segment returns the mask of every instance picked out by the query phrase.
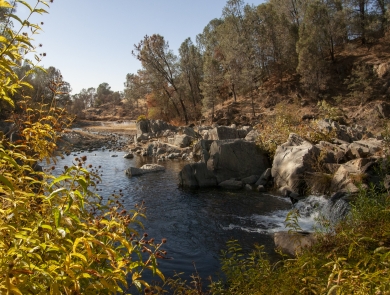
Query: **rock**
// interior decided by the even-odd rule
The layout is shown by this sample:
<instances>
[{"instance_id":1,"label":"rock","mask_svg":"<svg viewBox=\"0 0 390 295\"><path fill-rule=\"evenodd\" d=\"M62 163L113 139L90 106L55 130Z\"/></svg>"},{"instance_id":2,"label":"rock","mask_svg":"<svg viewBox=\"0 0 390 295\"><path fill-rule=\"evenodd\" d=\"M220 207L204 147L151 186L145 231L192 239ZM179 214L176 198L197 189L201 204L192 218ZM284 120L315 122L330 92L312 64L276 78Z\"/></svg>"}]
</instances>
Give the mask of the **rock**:
<instances>
[{"instance_id":1,"label":"rock","mask_svg":"<svg viewBox=\"0 0 390 295\"><path fill-rule=\"evenodd\" d=\"M147 133L142 133L144 134L139 134L138 136L138 134L134 136L134 142L141 142L149 139L150 135Z\"/></svg>"},{"instance_id":2,"label":"rock","mask_svg":"<svg viewBox=\"0 0 390 295\"><path fill-rule=\"evenodd\" d=\"M245 137L245 140L248 141L255 141L259 138L260 134L258 130L254 129L255 130L251 130Z\"/></svg>"},{"instance_id":3,"label":"rock","mask_svg":"<svg viewBox=\"0 0 390 295\"><path fill-rule=\"evenodd\" d=\"M180 127L179 129L179 133L180 132L183 134L187 135L191 137L196 138L200 137L200 135L196 132L195 131L193 128L189 127Z\"/></svg>"},{"instance_id":4,"label":"rock","mask_svg":"<svg viewBox=\"0 0 390 295\"><path fill-rule=\"evenodd\" d=\"M168 155L168 159L174 159L179 157L180 155L180 153L172 153Z\"/></svg>"},{"instance_id":5,"label":"rock","mask_svg":"<svg viewBox=\"0 0 390 295\"><path fill-rule=\"evenodd\" d=\"M388 119L390 116L390 104L386 102L382 102L376 105L376 109L378 112L380 117L384 119Z\"/></svg>"},{"instance_id":6,"label":"rock","mask_svg":"<svg viewBox=\"0 0 390 295\"><path fill-rule=\"evenodd\" d=\"M212 187L217 185L217 181L216 178L211 171L208 170L205 163L192 163L184 166L180 173L179 172L180 185L185 187L194 188Z\"/></svg>"},{"instance_id":7,"label":"rock","mask_svg":"<svg viewBox=\"0 0 390 295\"><path fill-rule=\"evenodd\" d=\"M154 164L146 164L139 168L133 167L128 168L126 171L126 175L131 176L129 177L142 175L148 173L161 171L165 171L165 167L160 165Z\"/></svg>"},{"instance_id":8,"label":"rock","mask_svg":"<svg viewBox=\"0 0 390 295\"><path fill-rule=\"evenodd\" d=\"M225 189L233 190L242 189L243 185L243 183L244 182L233 179L231 179L223 181L218 184L219 186Z\"/></svg>"},{"instance_id":9,"label":"rock","mask_svg":"<svg viewBox=\"0 0 390 295\"><path fill-rule=\"evenodd\" d=\"M267 191L265 187L262 185L258 185L256 188L257 191L260 192L266 192Z\"/></svg>"},{"instance_id":10,"label":"rock","mask_svg":"<svg viewBox=\"0 0 390 295\"><path fill-rule=\"evenodd\" d=\"M271 172L275 182L278 187L283 187L285 186L290 190L294 192L298 192L303 194L303 190L305 190L307 185L304 180L305 172L313 172L313 160L315 160L319 154L320 150L309 142L298 136L297 134L291 133L287 142L278 147L275 154Z\"/></svg>"},{"instance_id":11,"label":"rock","mask_svg":"<svg viewBox=\"0 0 390 295\"><path fill-rule=\"evenodd\" d=\"M168 140L169 143L182 148L190 146L190 145L194 139L194 138L184 134L180 135L175 135L174 139Z\"/></svg>"},{"instance_id":12,"label":"rock","mask_svg":"<svg viewBox=\"0 0 390 295\"><path fill-rule=\"evenodd\" d=\"M207 163L207 162L209 158L209 153L210 147L213 142L213 140L207 140L201 139L203 140L200 140L194 145L193 150L193 154L201 159L202 162Z\"/></svg>"},{"instance_id":13,"label":"rock","mask_svg":"<svg viewBox=\"0 0 390 295\"><path fill-rule=\"evenodd\" d=\"M390 68L390 64L386 62L387 63L382 63L377 66L376 71L378 77L380 78L384 78L389 72Z\"/></svg>"},{"instance_id":14,"label":"rock","mask_svg":"<svg viewBox=\"0 0 390 295\"><path fill-rule=\"evenodd\" d=\"M223 126L219 126L209 130L209 139L212 140L223 140L234 139L238 138L238 134L236 129L234 128Z\"/></svg>"},{"instance_id":15,"label":"rock","mask_svg":"<svg viewBox=\"0 0 390 295\"><path fill-rule=\"evenodd\" d=\"M222 141L214 141L210 147L210 157L207 162L207 168L212 171L217 178L218 183L233 178L237 178L241 179L253 175L261 175L266 169L270 167L268 159L257 147L254 142L249 142L239 139L234 140Z\"/></svg>"},{"instance_id":16,"label":"rock","mask_svg":"<svg viewBox=\"0 0 390 295\"><path fill-rule=\"evenodd\" d=\"M259 178L259 175L252 175L248 177L242 179L242 182L245 184L251 184L249 185L256 183L256 182Z\"/></svg>"},{"instance_id":17,"label":"rock","mask_svg":"<svg viewBox=\"0 0 390 295\"><path fill-rule=\"evenodd\" d=\"M136 123L137 135L142 135L140 134L148 133L149 131L149 120L141 120Z\"/></svg>"},{"instance_id":18,"label":"rock","mask_svg":"<svg viewBox=\"0 0 390 295\"><path fill-rule=\"evenodd\" d=\"M204 130L202 131L201 132L201 137L206 140L210 139L209 138L209 130Z\"/></svg>"},{"instance_id":19,"label":"rock","mask_svg":"<svg viewBox=\"0 0 390 295\"><path fill-rule=\"evenodd\" d=\"M272 176L271 172L271 168L269 168L264 171L264 172L258 179L255 184L256 188L257 187L260 185L265 186L270 180Z\"/></svg>"},{"instance_id":20,"label":"rock","mask_svg":"<svg viewBox=\"0 0 390 295\"><path fill-rule=\"evenodd\" d=\"M124 154L123 158L130 159L134 158L134 154L133 153L129 153L125 155Z\"/></svg>"},{"instance_id":21,"label":"rock","mask_svg":"<svg viewBox=\"0 0 390 295\"><path fill-rule=\"evenodd\" d=\"M237 132L237 137L240 138L244 139L248 133L246 130L242 129L238 129Z\"/></svg>"},{"instance_id":22,"label":"rock","mask_svg":"<svg viewBox=\"0 0 390 295\"><path fill-rule=\"evenodd\" d=\"M252 186L250 184L246 184L245 186L245 190L252 191Z\"/></svg>"},{"instance_id":23,"label":"rock","mask_svg":"<svg viewBox=\"0 0 390 295\"><path fill-rule=\"evenodd\" d=\"M367 169L374 161L373 159L363 159L362 158L358 159L352 160L340 166L334 175L331 181L330 190L332 192L338 192L357 193L358 189L356 183L362 182L366 176L365 173Z\"/></svg>"},{"instance_id":24,"label":"rock","mask_svg":"<svg viewBox=\"0 0 390 295\"><path fill-rule=\"evenodd\" d=\"M274 233L274 242L276 247L284 253L289 255L294 256L301 253L304 248L310 247L315 243L316 239L314 233L302 232L296 232L290 233L287 231L283 231Z\"/></svg>"},{"instance_id":25,"label":"rock","mask_svg":"<svg viewBox=\"0 0 390 295\"><path fill-rule=\"evenodd\" d=\"M166 153L166 149L164 148L157 148L156 153L158 155L160 155Z\"/></svg>"},{"instance_id":26,"label":"rock","mask_svg":"<svg viewBox=\"0 0 390 295\"><path fill-rule=\"evenodd\" d=\"M112 154L111 157L118 157L118 155L114 154Z\"/></svg>"}]
</instances>

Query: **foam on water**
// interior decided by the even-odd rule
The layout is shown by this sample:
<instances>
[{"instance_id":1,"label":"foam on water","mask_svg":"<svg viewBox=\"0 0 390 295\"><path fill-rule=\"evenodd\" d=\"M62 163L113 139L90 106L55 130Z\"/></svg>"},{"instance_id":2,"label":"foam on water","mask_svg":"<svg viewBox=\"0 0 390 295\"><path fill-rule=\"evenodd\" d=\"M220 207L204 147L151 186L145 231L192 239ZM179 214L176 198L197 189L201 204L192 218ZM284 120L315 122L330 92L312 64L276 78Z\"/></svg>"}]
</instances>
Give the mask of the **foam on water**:
<instances>
[{"instance_id":1,"label":"foam on water","mask_svg":"<svg viewBox=\"0 0 390 295\"><path fill-rule=\"evenodd\" d=\"M291 207L298 210L299 214L298 222L300 227L303 231L314 231L315 228L319 228L321 227L318 223L319 218L321 217L333 222L337 221L345 215L348 210L348 204L341 199L334 202L322 196L310 196L301 200ZM292 209L286 209L284 210L277 210L263 215L254 214L248 217L234 216L237 222L229 224L230 225L222 228L225 230L230 230L239 229L246 232L257 233L270 233L287 230L285 223L286 217L291 210Z\"/></svg>"}]
</instances>

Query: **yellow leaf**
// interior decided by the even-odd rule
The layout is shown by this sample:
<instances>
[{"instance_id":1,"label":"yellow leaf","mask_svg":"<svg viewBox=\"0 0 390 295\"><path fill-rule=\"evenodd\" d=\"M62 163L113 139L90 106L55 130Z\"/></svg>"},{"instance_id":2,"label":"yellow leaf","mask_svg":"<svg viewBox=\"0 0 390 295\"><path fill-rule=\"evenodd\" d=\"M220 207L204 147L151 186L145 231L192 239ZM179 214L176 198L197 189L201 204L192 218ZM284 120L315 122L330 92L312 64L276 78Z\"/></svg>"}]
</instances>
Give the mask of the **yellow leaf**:
<instances>
[{"instance_id":1,"label":"yellow leaf","mask_svg":"<svg viewBox=\"0 0 390 295\"><path fill-rule=\"evenodd\" d=\"M2 0L0 0L0 8L13 8L13 7L9 2Z\"/></svg>"},{"instance_id":2,"label":"yellow leaf","mask_svg":"<svg viewBox=\"0 0 390 295\"><path fill-rule=\"evenodd\" d=\"M87 263L87 259L86 258L83 254L77 253L72 253L71 256L75 256L79 258L85 262L86 263Z\"/></svg>"}]
</instances>

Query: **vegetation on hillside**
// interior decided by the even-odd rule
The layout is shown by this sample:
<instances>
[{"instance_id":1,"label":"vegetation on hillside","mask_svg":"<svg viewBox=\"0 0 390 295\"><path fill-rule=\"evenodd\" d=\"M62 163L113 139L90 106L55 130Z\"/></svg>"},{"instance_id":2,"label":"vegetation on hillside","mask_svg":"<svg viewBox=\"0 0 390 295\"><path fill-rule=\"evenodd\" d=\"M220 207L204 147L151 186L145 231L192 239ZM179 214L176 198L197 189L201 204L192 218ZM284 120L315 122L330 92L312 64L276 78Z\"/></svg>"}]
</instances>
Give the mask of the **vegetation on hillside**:
<instances>
[{"instance_id":1,"label":"vegetation on hillside","mask_svg":"<svg viewBox=\"0 0 390 295\"><path fill-rule=\"evenodd\" d=\"M383 80L374 72L374 65L355 56L354 51L361 46L364 55L380 40L383 44L387 44L388 22L388 2L381 0L294 0L290 1L278 0L269 0L257 6L248 5L242 0L228 0L222 12L221 18L213 19L196 38L196 45L188 38L180 46L177 57L163 36L157 34L146 36L134 47L133 56L142 62L142 68L136 73L128 74L126 78L124 96L135 107L142 101L146 101L149 117L170 120L176 118L186 122L199 119L203 115L209 114L213 120L216 105L231 98L235 101L240 95L251 107L251 114L255 115L255 102L263 101L266 105L275 105L275 101L263 92L278 91L286 97L290 94L317 100L327 99L339 102L351 98L354 102L363 103L382 96L387 90ZM379 61L383 52L378 54Z\"/></svg>"}]
</instances>

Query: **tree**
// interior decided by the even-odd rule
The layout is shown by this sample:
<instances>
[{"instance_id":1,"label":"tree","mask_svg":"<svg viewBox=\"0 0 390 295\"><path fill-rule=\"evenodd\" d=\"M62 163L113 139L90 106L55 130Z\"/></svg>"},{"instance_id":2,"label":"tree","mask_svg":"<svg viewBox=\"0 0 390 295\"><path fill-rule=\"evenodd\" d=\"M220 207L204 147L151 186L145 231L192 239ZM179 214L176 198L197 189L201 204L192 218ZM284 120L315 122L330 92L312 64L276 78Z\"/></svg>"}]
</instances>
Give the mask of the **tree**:
<instances>
[{"instance_id":1,"label":"tree","mask_svg":"<svg viewBox=\"0 0 390 295\"><path fill-rule=\"evenodd\" d=\"M146 72L152 77L157 78L155 79L162 78L168 85L168 87L172 87L175 92L171 93L166 88L166 92L173 103L176 99L179 101L184 117L186 124L188 124L188 117L186 107L182 95L182 93L179 88L177 79L179 74L177 63L177 58L169 48L168 44L161 35L155 34L151 36L145 36L143 40L139 44L134 46L133 56L140 60Z\"/></svg>"},{"instance_id":2,"label":"tree","mask_svg":"<svg viewBox=\"0 0 390 295\"><path fill-rule=\"evenodd\" d=\"M202 96L200 88L200 83L202 79L203 73L203 60L198 48L193 44L190 38L187 38L181 45L179 49L180 60L179 63L180 75L179 79L181 88L185 97L189 98L193 106L193 111L195 112L194 117L198 117L197 110L197 105L201 102Z\"/></svg>"},{"instance_id":3,"label":"tree","mask_svg":"<svg viewBox=\"0 0 390 295\"><path fill-rule=\"evenodd\" d=\"M215 121L214 120L214 110L215 106L219 100L219 87L222 83L221 81L223 78L223 73L219 62L213 56L207 55L204 62L204 78L203 82L201 82L200 86L202 90L203 98L203 111L205 112L211 110L211 122Z\"/></svg>"},{"instance_id":4,"label":"tree","mask_svg":"<svg viewBox=\"0 0 390 295\"><path fill-rule=\"evenodd\" d=\"M146 94L150 92L150 90L146 82L147 81L144 81L142 77L143 73L139 70L137 74L127 74L126 77L126 81L124 84L125 88L124 91L124 95L126 100L131 103L136 103L136 108L139 108L139 100L141 99L145 99Z\"/></svg>"},{"instance_id":5,"label":"tree","mask_svg":"<svg viewBox=\"0 0 390 295\"><path fill-rule=\"evenodd\" d=\"M305 15L300 27L300 38L297 47L299 62L297 70L301 75L302 81L308 89L310 89L313 93L317 93L326 88L326 84L329 77L330 64L327 60L330 57L331 62L335 62L335 51L336 45L343 44L346 28L344 21L345 16L340 1L327 0L317 1L310 2L307 7Z\"/></svg>"}]
</instances>

